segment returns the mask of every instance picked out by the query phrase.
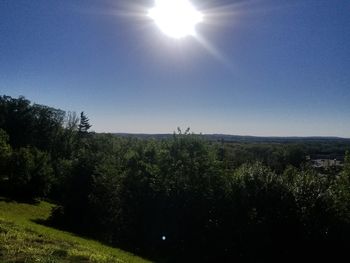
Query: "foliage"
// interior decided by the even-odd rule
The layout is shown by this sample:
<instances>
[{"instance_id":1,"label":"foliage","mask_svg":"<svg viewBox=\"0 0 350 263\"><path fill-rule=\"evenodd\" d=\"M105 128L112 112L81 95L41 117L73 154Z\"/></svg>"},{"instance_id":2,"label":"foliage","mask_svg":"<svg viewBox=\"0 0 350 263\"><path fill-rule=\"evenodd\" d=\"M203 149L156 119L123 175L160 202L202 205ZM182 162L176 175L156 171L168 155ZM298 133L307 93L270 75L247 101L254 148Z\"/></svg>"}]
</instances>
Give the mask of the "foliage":
<instances>
[{"instance_id":1,"label":"foliage","mask_svg":"<svg viewBox=\"0 0 350 263\"><path fill-rule=\"evenodd\" d=\"M330 194L331 194L334 200L334 211L338 216L342 223L350 224L350 153L346 151L344 166L344 168L340 175L336 177L334 184L331 188Z\"/></svg>"},{"instance_id":2,"label":"foliage","mask_svg":"<svg viewBox=\"0 0 350 263\"><path fill-rule=\"evenodd\" d=\"M35 148L20 148L12 153L11 164L11 172L9 176L9 186L11 189L11 193L16 197L27 199L33 199L37 197L44 197L49 193L53 175L52 169L49 163L50 159L48 153L42 152Z\"/></svg>"},{"instance_id":3,"label":"foliage","mask_svg":"<svg viewBox=\"0 0 350 263\"><path fill-rule=\"evenodd\" d=\"M181 262L185 261L206 262L268 262L307 259L314 261L343 254L342 249L350 240L350 156L347 152L343 169L325 170L315 170L305 157L311 153L333 151L338 154L344 150L345 145L279 142L230 143L207 141L204 136L192 134L188 128L184 133L180 129L170 138L157 140L152 138L141 139L88 132L91 126L83 111L79 118L74 114L31 103L23 97L16 99L4 96L0 100L0 133L1 161L7 168L0 173L7 176L11 197L29 200L36 198L50 198L57 203L50 218L50 223L81 234L86 235L149 257L161 262Z\"/></svg>"},{"instance_id":4,"label":"foliage","mask_svg":"<svg viewBox=\"0 0 350 263\"><path fill-rule=\"evenodd\" d=\"M9 139L7 134L4 130L0 129L0 181L6 177L8 176L8 169L9 161L12 151L11 147L8 143Z\"/></svg>"},{"instance_id":5,"label":"foliage","mask_svg":"<svg viewBox=\"0 0 350 263\"><path fill-rule=\"evenodd\" d=\"M88 131L91 127L90 122L89 124L89 119L87 117L84 113L85 112L81 112L80 117L80 123L78 127L79 133L83 133L82 134L89 132Z\"/></svg>"},{"instance_id":6,"label":"foliage","mask_svg":"<svg viewBox=\"0 0 350 263\"><path fill-rule=\"evenodd\" d=\"M0 96L0 127L7 132L10 138L10 143L12 147L17 148L29 146L34 146L41 150L52 151L58 134L62 128L65 114L62 110L60 110L45 106L36 104L31 105L30 101L22 97L16 99L6 96Z\"/></svg>"},{"instance_id":7,"label":"foliage","mask_svg":"<svg viewBox=\"0 0 350 263\"><path fill-rule=\"evenodd\" d=\"M197 135L187 134L175 134L171 140L161 141L148 141L132 139L120 139L96 135L88 138L76 162L76 167L70 183L66 201L62 202L61 217L75 229L106 241L159 260L177 262L185 258L189 260L205 262L239 260L270 262L279 257L296 258L302 254L311 255L317 247L324 246L335 239L339 245L348 231L348 223L343 220L347 208L340 206L349 203L338 194L343 193L340 188L348 186L340 180L320 175L308 166L297 168L290 166L283 174L279 174L260 163L245 164L237 169L225 169L225 161L220 156L220 150ZM322 251L321 256L331 255ZM310 251L305 251L303 247L309 247Z\"/></svg>"}]
</instances>

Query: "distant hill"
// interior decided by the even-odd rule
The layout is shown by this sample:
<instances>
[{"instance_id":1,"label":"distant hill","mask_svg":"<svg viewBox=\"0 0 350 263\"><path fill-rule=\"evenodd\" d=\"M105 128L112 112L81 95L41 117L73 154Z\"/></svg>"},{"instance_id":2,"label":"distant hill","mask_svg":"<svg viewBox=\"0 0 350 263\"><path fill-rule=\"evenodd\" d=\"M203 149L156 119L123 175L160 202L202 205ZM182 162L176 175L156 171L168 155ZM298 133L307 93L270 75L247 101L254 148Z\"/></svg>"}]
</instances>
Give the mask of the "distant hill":
<instances>
[{"instance_id":1,"label":"distant hill","mask_svg":"<svg viewBox=\"0 0 350 263\"><path fill-rule=\"evenodd\" d=\"M350 143L350 138L332 137L322 137L318 136L308 137L270 137L248 136L237 135L217 134L202 134L203 137L209 140L213 141L236 142L259 143L314 143L321 142L326 143L324 142L335 143ZM137 134L133 133L113 133L113 135L123 137L132 137L142 139L155 139L159 140L172 138L173 134L147 134L141 133Z\"/></svg>"}]
</instances>

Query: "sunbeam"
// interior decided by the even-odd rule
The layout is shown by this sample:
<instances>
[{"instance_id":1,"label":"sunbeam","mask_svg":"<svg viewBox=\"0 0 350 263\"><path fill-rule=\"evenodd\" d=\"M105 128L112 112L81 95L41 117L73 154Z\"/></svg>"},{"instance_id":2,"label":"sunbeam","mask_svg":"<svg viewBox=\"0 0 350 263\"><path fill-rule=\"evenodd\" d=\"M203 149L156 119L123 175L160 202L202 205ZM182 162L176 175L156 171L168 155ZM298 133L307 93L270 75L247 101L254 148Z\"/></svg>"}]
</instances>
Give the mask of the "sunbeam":
<instances>
[{"instance_id":1,"label":"sunbeam","mask_svg":"<svg viewBox=\"0 0 350 263\"><path fill-rule=\"evenodd\" d=\"M203 3L197 2L198 8L189 0L154 0L154 6L145 6L144 1L136 1L132 3L126 2L111 3L111 8L104 10L95 10L96 14L117 16L123 19L134 20L134 25L138 25L130 29L140 33L150 31L155 24L162 33L171 39L165 43L171 43L172 39L175 41L173 46L183 48L190 43L189 38L193 39L211 55L216 60L220 62L229 69L233 69L233 64L222 51L214 46L215 40L211 39L210 35L204 33L205 28L217 28L238 27L243 24L242 17L261 13L265 13L283 7L279 5L270 6L262 5L263 1L257 0L238 1L233 3L219 4L221 3L207 2ZM145 41L144 45L155 45L160 46L161 43L153 38ZM153 42L160 44L149 44ZM244 22L247 23L247 18Z\"/></svg>"},{"instance_id":2,"label":"sunbeam","mask_svg":"<svg viewBox=\"0 0 350 263\"><path fill-rule=\"evenodd\" d=\"M231 69L233 68L232 62L229 61L224 55L220 53L220 51L216 48L207 40L199 34L197 34L196 33L195 38L201 46L205 48L205 50L217 60L219 61L228 68Z\"/></svg>"}]
</instances>

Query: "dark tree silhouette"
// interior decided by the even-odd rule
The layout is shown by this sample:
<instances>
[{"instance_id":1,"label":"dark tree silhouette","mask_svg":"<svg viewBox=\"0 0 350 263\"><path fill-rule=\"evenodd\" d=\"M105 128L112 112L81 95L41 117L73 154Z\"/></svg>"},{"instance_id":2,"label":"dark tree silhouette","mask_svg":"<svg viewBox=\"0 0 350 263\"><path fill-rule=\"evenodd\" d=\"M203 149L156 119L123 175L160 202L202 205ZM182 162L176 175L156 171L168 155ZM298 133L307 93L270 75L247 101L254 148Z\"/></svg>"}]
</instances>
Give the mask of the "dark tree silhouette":
<instances>
[{"instance_id":1,"label":"dark tree silhouette","mask_svg":"<svg viewBox=\"0 0 350 263\"><path fill-rule=\"evenodd\" d=\"M81 112L80 117L80 123L78 129L80 134L81 133L87 133L88 131L91 127L90 122L89 124L89 119L87 117L84 113L85 112Z\"/></svg>"}]
</instances>

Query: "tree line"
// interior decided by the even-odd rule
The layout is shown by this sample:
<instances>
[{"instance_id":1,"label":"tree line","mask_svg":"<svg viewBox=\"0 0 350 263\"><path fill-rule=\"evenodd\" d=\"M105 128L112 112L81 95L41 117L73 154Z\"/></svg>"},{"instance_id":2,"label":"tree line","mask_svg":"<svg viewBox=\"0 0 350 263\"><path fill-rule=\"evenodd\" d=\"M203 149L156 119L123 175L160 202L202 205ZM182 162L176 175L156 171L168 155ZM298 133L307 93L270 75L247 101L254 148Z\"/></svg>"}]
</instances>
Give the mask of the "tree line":
<instances>
[{"instance_id":1,"label":"tree line","mask_svg":"<svg viewBox=\"0 0 350 263\"><path fill-rule=\"evenodd\" d=\"M350 240L350 154L346 155L344 167L335 174L320 173L307 164L303 150L294 145L268 146L268 150L250 145L229 146L206 140L201 136L179 130L169 139L164 140L128 138L90 132L91 124L83 112L79 115L41 105L33 104L23 97L0 96L0 195L22 200L48 199L58 204L52 212L50 223L81 234L93 237L109 244L118 246L161 262L265 262L326 259L345 254L347 244Z\"/></svg>"}]
</instances>

